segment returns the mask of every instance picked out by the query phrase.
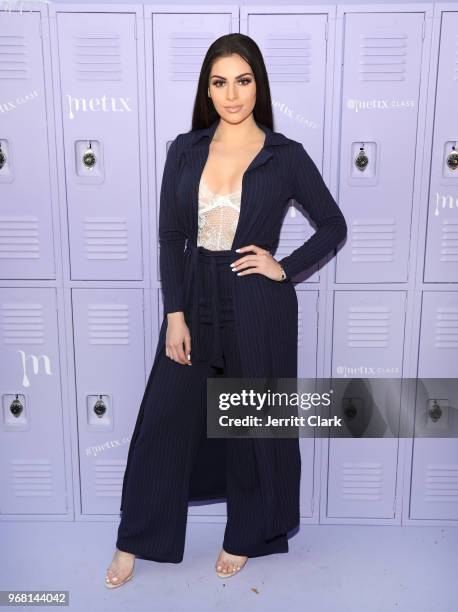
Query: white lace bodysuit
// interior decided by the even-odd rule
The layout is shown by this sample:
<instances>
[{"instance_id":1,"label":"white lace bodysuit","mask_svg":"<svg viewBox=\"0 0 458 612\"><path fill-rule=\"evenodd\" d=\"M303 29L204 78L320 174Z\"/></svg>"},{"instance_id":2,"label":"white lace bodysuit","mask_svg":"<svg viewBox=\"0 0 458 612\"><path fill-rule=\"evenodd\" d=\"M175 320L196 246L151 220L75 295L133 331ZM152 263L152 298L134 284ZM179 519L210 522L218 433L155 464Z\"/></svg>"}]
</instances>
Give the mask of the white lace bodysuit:
<instances>
[{"instance_id":1,"label":"white lace bodysuit","mask_svg":"<svg viewBox=\"0 0 458 612\"><path fill-rule=\"evenodd\" d=\"M210 250L227 250L231 249L240 213L241 189L227 194L215 194L210 190L202 177L199 184L198 229L197 246L202 246Z\"/></svg>"}]
</instances>

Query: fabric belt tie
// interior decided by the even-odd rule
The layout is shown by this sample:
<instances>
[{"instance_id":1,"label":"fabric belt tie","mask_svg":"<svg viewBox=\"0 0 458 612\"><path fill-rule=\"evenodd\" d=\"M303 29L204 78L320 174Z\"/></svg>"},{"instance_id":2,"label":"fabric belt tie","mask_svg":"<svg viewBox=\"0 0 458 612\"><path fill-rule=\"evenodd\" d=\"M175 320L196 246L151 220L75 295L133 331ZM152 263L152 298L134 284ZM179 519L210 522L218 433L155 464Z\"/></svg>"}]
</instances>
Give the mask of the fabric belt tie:
<instances>
[{"instance_id":1,"label":"fabric belt tie","mask_svg":"<svg viewBox=\"0 0 458 612\"><path fill-rule=\"evenodd\" d=\"M190 257L191 268L188 275L188 280L185 293L185 301L187 312L191 314L190 329L191 336L192 358L202 360L198 339L199 313L199 284L198 269L200 257L210 257L210 297L212 305L213 347L210 362L217 367L224 368L223 348L221 338L218 297L217 270L217 258L228 265L233 262L250 253L249 252L237 253L235 249L225 250L209 250L204 247L187 243L185 251L185 257ZM270 245L258 245L267 250L272 254L275 249ZM185 261L185 265L189 262Z\"/></svg>"},{"instance_id":2,"label":"fabric belt tie","mask_svg":"<svg viewBox=\"0 0 458 612\"><path fill-rule=\"evenodd\" d=\"M199 294L199 280L198 273L199 257L210 257L210 294L213 332L212 351L210 359L210 363L215 366L220 368L224 368L224 360L220 326L218 295L217 270L217 258L227 259L227 265L243 255L231 250L227 250L215 251L207 249L201 246L187 245L184 255L191 256L191 269L188 276L188 281L186 289L185 301L190 318L191 347L192 359L201 360L203 357L199 345L198 336L200 295Z\"/></svg>"}]
</instances>

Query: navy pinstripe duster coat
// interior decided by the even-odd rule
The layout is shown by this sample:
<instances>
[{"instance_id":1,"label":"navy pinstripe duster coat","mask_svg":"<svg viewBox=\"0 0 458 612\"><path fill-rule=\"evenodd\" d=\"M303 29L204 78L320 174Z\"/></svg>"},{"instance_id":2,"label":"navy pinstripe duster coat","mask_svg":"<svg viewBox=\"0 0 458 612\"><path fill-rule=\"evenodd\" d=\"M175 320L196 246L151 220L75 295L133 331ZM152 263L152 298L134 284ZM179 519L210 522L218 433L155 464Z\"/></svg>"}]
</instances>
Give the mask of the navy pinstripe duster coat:
<instances>
[{"instance_id":1,"label":"navy pinstripe duster coat","mask_svg":"<svg viewBox=\"0 0 458 612\"><path fill-rule=\"evenodd\" d=\"M316 166L300 143L257 122L266 135L263 147L243 175L240 213L232 249L255 244L274 253L278 243L280 231L288 201L292 198L302 205L317 226L315 234L289 255L280 260L287 276L285 282L274 281L261 274L234 275L234 315L244 377L297 377L297 344L298 304L292 277L316 263L344 239L347 231L345 219L323 180ZM188 313L191 306L186 299L186 286L190 281L191 259L184 254L186 243L197 246L198 218L198 190L200 178L208 156L210 143L219 122L218 118L207 128L179 134L169 147L161 185L159 222L160 268L164 306L164 318L161 326L156 353L148 384L150 385L158 359L166 358L164 348L168 313L178 311ZM264 531L266 539L290 530L299 524L299 498L301 463L298 438L271 439L254 439L264 505ZM225 490L225 475L218 467L221 463L213 454L215 444L202 449L192 475L189 500L220 498ZM141 424L143 409L141 405L129 451L130 455Z\"/></svg>"}]
</instances>

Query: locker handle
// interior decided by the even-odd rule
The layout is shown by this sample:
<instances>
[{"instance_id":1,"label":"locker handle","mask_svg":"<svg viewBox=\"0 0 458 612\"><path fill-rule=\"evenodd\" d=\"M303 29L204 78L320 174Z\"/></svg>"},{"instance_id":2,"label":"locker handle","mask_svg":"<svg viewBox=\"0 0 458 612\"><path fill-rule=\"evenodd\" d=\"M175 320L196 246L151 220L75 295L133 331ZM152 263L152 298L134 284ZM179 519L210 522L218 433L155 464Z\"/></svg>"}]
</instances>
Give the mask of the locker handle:
<instances>
[{"instance_id":1,"label":"locker handle","mask_svg":"<svg viewBox=\"0 0 458 612\"><path fill-rule=\"evenodd\" d=\"M15 399L11 402L10 409L10 413L17 418L20 416L23 411L23 405L19 399L18 400L18 395L17 393Z\"/></svg>"},{"instance_id":2,"label":"locker handle","mask_svg":"<svg viewBox=\"0 0 458 612\"><path fill-rule=\"evenodd\" d=\"M437 401L433 399L433 404L431 408L429 408L428 412L429 416L434 423L435 423L441 418L443 413L441 408Z\"/></svg>"},{"instance_id":3,"label":"locker handle","mask_svg":"<svg viewBox=\"0 0 458 612\"><path fill-rule=\"evenodd\" d=\"M364 171L368 165L369 161L369 159L364 147L364 142L361 147L357 156L354 161L355 165L360 171Z\"/></svg>"},{"instance_id":4,"label":"locker handle","mask_svg":"<svg viewBox=\"0 0 458 612\"><path fill-rule=\"evenodd\" d=\"M84 166L91 169L95 167L97 160L97 158L92 148L92 144L89 140L88 147L84 152L82 156L82 162Z\"/></svg>"},{"instance_id":5,"label":"locker handle","mask_svg":"<svg viewBox=\"0 0 458 612\"><path fill-rule=\"evenodd\" d=\"M101 395L100 395L98 400L95 402L93 410L97 417L102 418L106 412L107 410L106 404L103 400Z\"/></svg>"},{"instance_id":6,"label":"locker handle","mask_svg":"<svg viewBox=\"0 0 458 612\"><path fill-rule=\"evenodd\" d=\"M5 166L6 162L6 155L2 149L1 146L1 141L0 143L0 170Z\"/></svg>"},{"instance_id":7,"label":"locker handle","mask_svg":"<svg viewBox=\"0 0 458 612\"><path fill-rule=\"evenodd\" d=\"M449 169L453 171L457 169L458 167L458 153L455 148L455 146L452 146L452 151L447 157L446 162Z\"/></svg>"}]
</instances>

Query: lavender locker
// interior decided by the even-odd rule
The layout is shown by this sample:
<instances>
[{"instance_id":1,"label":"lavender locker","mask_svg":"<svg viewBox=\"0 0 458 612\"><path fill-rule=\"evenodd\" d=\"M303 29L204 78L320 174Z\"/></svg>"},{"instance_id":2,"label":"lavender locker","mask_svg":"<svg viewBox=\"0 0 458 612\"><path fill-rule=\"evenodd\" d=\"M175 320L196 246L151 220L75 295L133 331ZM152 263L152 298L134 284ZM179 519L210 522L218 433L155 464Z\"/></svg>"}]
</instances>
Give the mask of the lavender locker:
<instances>
[{"instance_id":1,"label":"lavender locker","mask_svg":"<svg viewBox=\"0 0 458 612\"><path fill-rule=\"evenodd\" d=\"M170 143L179 133L186 132L191 128L190 119L196 84L204 56L212 41L222 35L234 30L234 24L237 12L237 7L218 7L214 6L204 13L189 6L189 11L184 13L169 11L165 13L155 12L154 7L148 7L152 21L152 29L154 89L154 127L155 137L154 141L156 165L156 229L158 226L160 189L167 150ZM189 515L195 517L204 516L226 516L226 504L223 502L208 504L190 504ZM156 269L153 273L153 282L160 281L159 262L159 247L156 230ZM158 330L163 318L163 307L158 312Z\"/></svg>"},{"instance_id":2,"label":"lavender locker","mask_svg":"<svg viewBox=\"0 0 458 612\"><path fill-rule=\"evenodd\" d=\"M43 45L41 19L42 15L38 12L20 13L16 11L0 13L1 64L0 71L1 92L0 113L0 278L5 279L56 279L51 202L50 168L53 147L48 137L48 122L51 118L48 114Z\"/></svg>"},{"instance_id":3,"label":"lavender locker","mask_svg":"<svg viewBox=\"0 0 458 612\"><path fill-rule=\"evenodd\" d=\"M57 13L60 90L65 157L65 169L71 278L75 280L139 280L143 278L142 257L139 136L136 15L132 13L119 14L106 12L86 14L70 13Z\"/></svg>"},{"instance_id":4,"label":"lavender locker","mask_svg":"<svg viewBox=\"0 0 458 612\"><path fill-rule=\"evenodd\" d=\"M384 399L373 406L362 385L351 385L352 379L377 378L401 378L404 346L405 306L405 293L401 291L337 291L334 297L334 351L332 357L332 378L348 379L349 385L338 399L342 409L342 417L346 416L345 409L350 403L357 413L350 418L343 419L345 437L332 437L329 441L327 503L326 516L330 518L354 518L389 519L395 517L395 501L399 439L396 427L386 431L386 437L370 437L358 439L359 433L371 430L371 417L377 424L382 420L389 424L389 414L384 412L379 416L379 411L385 406ZM384 433L378 429L379 435ZM400 404L400 389L398 399Z\"/></svg>"},{"instance_id":5,"label":"lavender locker","mask_svg":"<svg viewBox=\"0 0 458 612\"><path fill-rule=\"evenodd\" d=\"M303 144L309 154L321 171L324 151L325 106L327 65L327 48L328 16L324 11L319 14L307 13L302 7L300 14L287 13L256 14L255 10L243 10L242 23L246 22L247 28L246 33L257 41L265 60L269 78L276 130L282 132ZM286 213L279 244L275 255L278 260L287 255L304 242L304 237L310 237L314 232L297 202L291 201ZM319 281L319 275L314 268L297 276L296 282L307 279L311 284Z\"/></svg>"},{"instance_id":6,"label":"lavender locker","mask_svg":"<svg viewBox=\"0 0 458 612\"><path fill-rule=\"evenodd\" d=\"M61 391L61 368L56 320L57 304L55 288L7 287L0 289L1 333L2 366L0 370L0 384L2 400L2 425L0 429L1 498L0 514L5 515L41 514L45 515L64 514L67 510L64 443L63 438L63 407Z\"/></svg>"},{"instance_id":7,"label":"lavender locker","mask_svg":"<svg viewBox=\"0 0 458 612\"><path fill-rule=\"evenodd\" d=\"M144 314L144 298L142 289L73 289L72 296L76 383L82 506L82 514L118 513L122 482L130 439L145 385L144 353L145 349Z\"/></svg>"},{"instance_id":8,"label":"lavender locker","mask_svg":"<svg viewBox=\"0 0 458 612\"><path fill-rule=\"evenodd\" d=\"M413 194L418 122L418 110L424 29L424 13L412 12L384 12L345 14L342 86L339 204L349 217L349 238L337 261L337 282L385 282L398 283L408 281L409 238L413 203Z\"/></svg>"},{"instance_id":9,"label":"lavender locker","mask_svg":"<svg viewBox=\"0 0 458 612\"><path fill-rule=\"evenodd\" d=\"M301 6L299 12L291 13L282 12L282 8L257 14L256 9L241 7L242 30L256 40L264 56L269 77L275 124L275 129L302 143L318 167L323 173L324 141L325 125L330 120L326 116L327 81L332 67L328 65L328 14L324 11L318 13L308 12ZM301 287L313 286L322 281L317 265L295 277L298 300L298 377L314 379L317 375L317 357L318 291L301 290ZM292 199L286 212L275 257L280 259L290 253L314 233L301 205ZM314 499L318 494L315 484L316 463L316 439L312 436L300 439L302 463L301 486L301 516L312 520L314 515Z\"/></svg>"},{"instance_id":10,"label":"lavender locker","mask_svg":"<svg viewBox=\"0 0 458 612\"><path fill-rule=\"evenodd\" d=\"M414 435L412 453L412 479L409 512L409 518L414 519L458 520L458 413L456 407L456 400L458 393L457 359L458 355L458 293L450 291L432 291L423 293L421 317L421 329L418 376L419 380L415 405Z\"/></svg>"},{"instance_id":11,"label":"lavender locker","mask_svg":"<svg viewBox=\"0 0 458 612\"><path fill-rule=\"evenodd\" d=\"M444 11L441 15L440 42L438 64L436 70L437 78L435 104L433 136L426 245L424 265L424 281L428 283L441 282L458 282L458 135L454 118L456 95L456 37L458 25L458 12Z\"/></svg>"}]
</instances>

